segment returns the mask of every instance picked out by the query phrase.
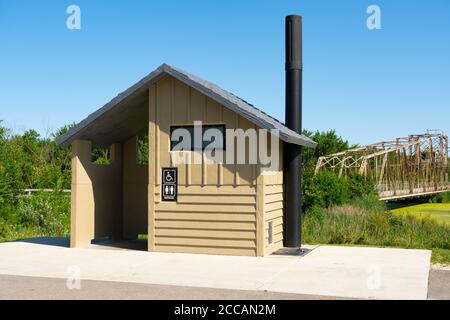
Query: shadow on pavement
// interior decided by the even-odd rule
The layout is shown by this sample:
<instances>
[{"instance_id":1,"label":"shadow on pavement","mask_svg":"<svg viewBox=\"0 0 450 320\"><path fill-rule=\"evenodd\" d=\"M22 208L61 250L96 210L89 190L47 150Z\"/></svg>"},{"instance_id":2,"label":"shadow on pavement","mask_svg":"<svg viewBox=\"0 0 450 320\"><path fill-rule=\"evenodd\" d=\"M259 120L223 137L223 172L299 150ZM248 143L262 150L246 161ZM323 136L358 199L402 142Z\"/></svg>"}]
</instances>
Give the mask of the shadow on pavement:
<instances>
[{"instance_id":1,"label":"shadow on pavement","mask_svg":"<svg viewBox=\"0 0 450 320\"><path fill-rule=\"evenodd\" d=\"M98 246L105 247L113 249L124 249L131 250L144 251L148 251L147 248L148 241L145 239L123 240L116 240L116 241L108 239L104 239L106 240L101 240L93 241L92 244Z\"/></svg>"},{"instance_id":2,"label":"shadow on pavement","mask_svg":"<svg viewBox=\"0 0 450 320\"><path fill-rule=\"evenodd\" d=\"M125 249L132 250L147 251L147 240L143 239L129 240L120 240L116 241L108 239L100 239L98 240L92 241L92 245L99 247L109 248L114 249ZM38 237L36 238L31 238L16 240L11 242L21 242L40 245L52 246L70 248L70 237Z\"/></svg>"},{"instance_id":3,"label":"shadow on pavement","mask_svg":"<svg viewBox=\"0 0 450 320\"><path fill-rule=\"evenodd\" d=\"M39 238L34 238L22 239L14 241L15 242L22 242L34 244L44 245L62 247L70 247L70 238L68 237L37 237Z\"/></svg>"}]
</instances>

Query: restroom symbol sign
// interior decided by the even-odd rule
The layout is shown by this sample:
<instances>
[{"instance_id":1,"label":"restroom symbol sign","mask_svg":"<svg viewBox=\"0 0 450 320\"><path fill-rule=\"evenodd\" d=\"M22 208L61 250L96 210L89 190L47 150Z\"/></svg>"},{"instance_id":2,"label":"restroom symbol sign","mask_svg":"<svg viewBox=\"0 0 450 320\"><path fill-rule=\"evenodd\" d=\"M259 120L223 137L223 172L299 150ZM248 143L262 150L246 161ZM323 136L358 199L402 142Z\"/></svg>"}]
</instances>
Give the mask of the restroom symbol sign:
<instances>
[{"instance_id":1,"label":"restroom symbol sign","mask_svg":"<svg viewBox=\"0 0 450 320\"><path fill-rule=\"evenodd\" d=\"M163 168L162 171L162 201L176 201L177 199L177 168Z\"/></svg>"}]
</instances>

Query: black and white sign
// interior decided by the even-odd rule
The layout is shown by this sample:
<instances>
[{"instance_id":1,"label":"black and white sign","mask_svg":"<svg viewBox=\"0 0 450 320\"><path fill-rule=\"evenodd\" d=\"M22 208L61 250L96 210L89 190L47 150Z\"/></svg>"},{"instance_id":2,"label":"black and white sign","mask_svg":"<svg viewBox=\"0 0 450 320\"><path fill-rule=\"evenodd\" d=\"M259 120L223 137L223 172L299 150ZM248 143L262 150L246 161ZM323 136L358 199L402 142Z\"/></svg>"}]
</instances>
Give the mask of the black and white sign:
<instances>
[{"instance_id":1,"label":"black and white sign","mask_svg":"<svg viewBox=\"0 0 450 320\"><path fill-rule=\"evenodd\" d=\"M177 201L177 168L162 168L162 201Z\"/></svg>"}]
</instances>

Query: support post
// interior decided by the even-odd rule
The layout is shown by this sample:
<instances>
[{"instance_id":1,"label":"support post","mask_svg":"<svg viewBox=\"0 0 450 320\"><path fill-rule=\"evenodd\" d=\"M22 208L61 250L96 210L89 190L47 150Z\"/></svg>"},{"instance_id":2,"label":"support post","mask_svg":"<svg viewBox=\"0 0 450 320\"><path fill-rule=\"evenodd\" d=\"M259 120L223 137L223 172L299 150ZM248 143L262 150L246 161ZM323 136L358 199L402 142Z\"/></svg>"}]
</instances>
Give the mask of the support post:
<instances>
[{"instance_id":1,"label":"support post","mask_svg":"<svg viewBox=\"0 0 450 320\"><path fill-rule=\"evenodd\" d=\"M81 247L89 245L94 237L95 230L94 229L95 207L92 195L92 182L88 172L88 167L91 162L91 142L86 140L75 140L72 144L72 183L71 187L72 191L71 198L71 230L70 245L72 248L77 247Z\"/></svg>"}]
</instances>

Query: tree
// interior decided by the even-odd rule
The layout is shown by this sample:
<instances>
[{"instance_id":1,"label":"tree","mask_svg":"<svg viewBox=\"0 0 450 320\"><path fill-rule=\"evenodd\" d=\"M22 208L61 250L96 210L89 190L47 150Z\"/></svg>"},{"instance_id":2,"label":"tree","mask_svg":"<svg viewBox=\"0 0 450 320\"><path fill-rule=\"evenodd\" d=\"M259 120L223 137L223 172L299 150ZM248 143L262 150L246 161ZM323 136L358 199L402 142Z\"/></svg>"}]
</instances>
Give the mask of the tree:
<instances>
[{"instance_id":1,"label":"tree","mask_svg":"<svg viewBox=\"0 0 450 320\"><path fill-rule=\"evenodd\" d=\"M324 175L317 178L314 177L314 171L319 157L326 155L343 151L357 146L348 144L349 142L336 134L335 130L331 130L324 132L317 131L313 132L304 129L303 134L309 137L317 143L316 148L303 148L302 159L302 166L303 204L304 211L314 205L323 205L328 206L330 203L341 202L337 199L344 199L346 197L348 186L343 186L342 189L335 186L339 183L346 183L342 179L337 179L332 175ZM328 188L327 183L333 184ZM320 191L321 188L325 190L324 192Z\"/></svg>"}]
</instances>

